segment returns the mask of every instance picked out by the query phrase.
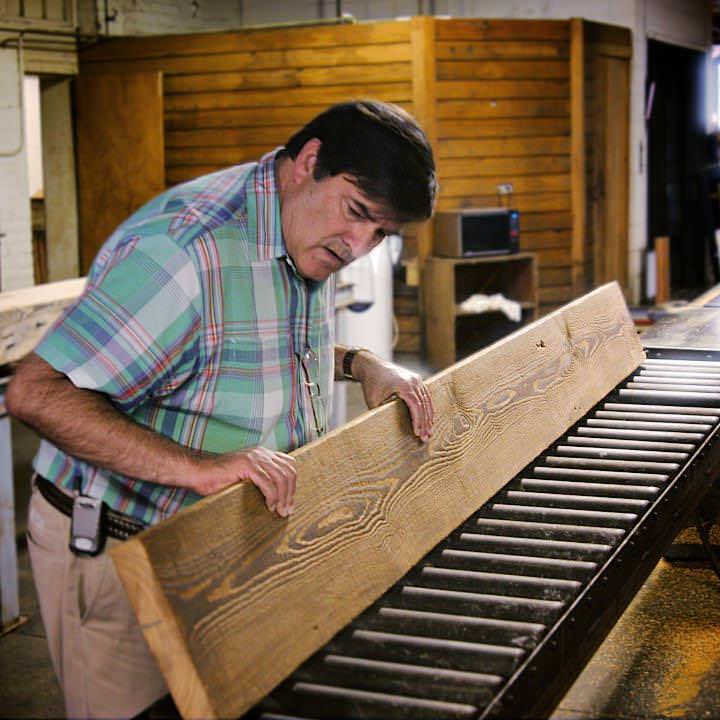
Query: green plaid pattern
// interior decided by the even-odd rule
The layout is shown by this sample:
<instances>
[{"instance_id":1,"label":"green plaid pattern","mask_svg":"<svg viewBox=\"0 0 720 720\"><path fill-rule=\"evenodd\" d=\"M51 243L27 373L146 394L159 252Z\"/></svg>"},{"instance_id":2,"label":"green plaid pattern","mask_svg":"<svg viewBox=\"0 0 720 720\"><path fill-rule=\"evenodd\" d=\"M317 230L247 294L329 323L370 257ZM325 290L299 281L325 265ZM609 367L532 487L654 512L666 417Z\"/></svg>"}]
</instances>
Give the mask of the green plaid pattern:
<instances>
[{"instance_id":1,"label":"green plaid pattern","mask_svg":"<svg viewBox=\"0 0 720 720\"><path fill-rule=\"evenodd\" d=\"M79 387L103 392L117 408L138 422L186 446L219 454L256 445L287 452L315 438L315 423L305 375L298 358L310 347L320 358L315 370L323 404L329 408L333 371L333 281L317 283L300 278L287 255L281 231L280 212L274 173L275 150L256 163L234 167L173 188L151 201L120 226L100 250L89 273L86 291L62 316L34 351ZM36 472L70 491L80 477L83 493L103 499L110 507L152 525L199 498L184 488L163 486L115 474L75 459L44 440L34 462Z\"/></svg>"}]
</instances>

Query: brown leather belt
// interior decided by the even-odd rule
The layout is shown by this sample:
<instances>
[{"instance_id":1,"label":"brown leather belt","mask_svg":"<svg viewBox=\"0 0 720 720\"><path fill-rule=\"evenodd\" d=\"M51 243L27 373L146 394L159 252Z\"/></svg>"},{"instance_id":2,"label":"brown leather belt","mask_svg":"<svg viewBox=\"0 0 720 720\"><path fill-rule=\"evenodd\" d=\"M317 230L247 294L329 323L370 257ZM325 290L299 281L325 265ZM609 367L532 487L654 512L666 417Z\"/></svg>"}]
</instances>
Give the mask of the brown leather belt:
<instances>
[{"instance_id":1,"label":"brown leather belt","mask_svg":"<svg viewBox=\"0 0 720 720\"><path fill-rule=\"evenodd\" d=\"M106 536L124 540L144 530L146 526L141 522L109 508L103 502L103 510L101 520L103 530ZM65 493L53 483L39 475L35 473L35 483L40 493L47 502L67 516L72 516L73 497Z\"/></svg>"}]
</instances>

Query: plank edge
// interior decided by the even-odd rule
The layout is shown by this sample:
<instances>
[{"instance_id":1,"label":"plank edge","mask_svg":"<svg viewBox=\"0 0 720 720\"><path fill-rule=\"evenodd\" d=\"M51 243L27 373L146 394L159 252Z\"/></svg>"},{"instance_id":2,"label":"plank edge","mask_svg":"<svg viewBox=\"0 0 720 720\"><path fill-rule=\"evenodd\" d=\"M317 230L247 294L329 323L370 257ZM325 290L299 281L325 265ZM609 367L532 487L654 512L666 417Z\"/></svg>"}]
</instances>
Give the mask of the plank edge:
<instances>
[{"instance_id":1,"label":"plank edge","mask_svg":"<svg viewBox=\"0 0 720 720\"><path fill-rule=\"evenodd\" d=\"M189 654L174 613L159 583L142 539L136 537L114 546L109 550L111 557L144 636L156 660L176 704L184 718L218 718L217 713L198 674L195 666ZM161 646L164 652L157 651Z\"/></svg>"}]
</instances>

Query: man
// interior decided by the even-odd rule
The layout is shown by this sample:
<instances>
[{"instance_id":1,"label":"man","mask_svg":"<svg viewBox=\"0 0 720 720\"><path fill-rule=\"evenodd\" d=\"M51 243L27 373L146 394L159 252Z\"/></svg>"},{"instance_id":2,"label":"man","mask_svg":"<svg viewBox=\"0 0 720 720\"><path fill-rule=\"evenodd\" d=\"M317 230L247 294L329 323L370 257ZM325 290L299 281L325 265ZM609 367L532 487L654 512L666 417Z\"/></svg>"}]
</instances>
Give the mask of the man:
<instances>
[{"instance_id":1,"label":"man","mask_svg":"<svg viewBox=\"0 0 720 720\"><path fill-rule=\"evenodd\" d=\"M323 432L333 377L359 380L370 408L396 395L407 404L414 433L424 442L431 434L434 410L421 378L364 350L333 346L333 272L373 249L387 235L401 232L404 223L430 218L436 191L434 163L426 137L412 119L399 108L375 102L353 102L331 107L259 162L231 168L170 189L134 214L108 239L92 265L85 292L19 367L6 394L8 410L46 437L35 459L35 484L30 506L28 543L53 665L63 687L68 717L131 717L167 692L103 546L103 534L111 544L169 516L200 498L242 481L256 485L269 510L285 517L292 513L297 471L289 452Z\"/></svg>"}]
</instances>

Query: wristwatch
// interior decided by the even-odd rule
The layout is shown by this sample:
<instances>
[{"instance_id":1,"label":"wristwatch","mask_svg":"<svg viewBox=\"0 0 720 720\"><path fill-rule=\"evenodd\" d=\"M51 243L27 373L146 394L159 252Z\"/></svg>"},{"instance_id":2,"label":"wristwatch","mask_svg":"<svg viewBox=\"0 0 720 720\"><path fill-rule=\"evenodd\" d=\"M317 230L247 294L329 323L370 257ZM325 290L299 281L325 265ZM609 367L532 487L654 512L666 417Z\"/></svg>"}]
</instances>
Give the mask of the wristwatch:
<instances>
[{"instance_id":1,"label":"wristwatch","mask_svg":"<svg viewBox=\"0 0 720 720\"><path fill-rule=\"evenodd\" d=\"M352 373L352 363L356 354L361 351L367 349L359 346L353 346L346 351L343 357L342 368L343 376L348 379L356 381L357 379Z\"/></svg>"}]
</instances>

